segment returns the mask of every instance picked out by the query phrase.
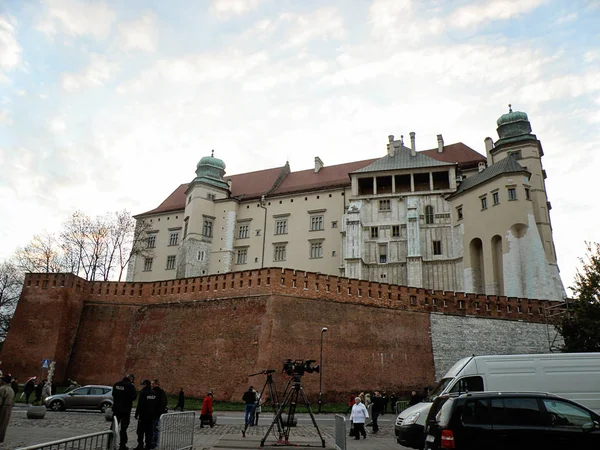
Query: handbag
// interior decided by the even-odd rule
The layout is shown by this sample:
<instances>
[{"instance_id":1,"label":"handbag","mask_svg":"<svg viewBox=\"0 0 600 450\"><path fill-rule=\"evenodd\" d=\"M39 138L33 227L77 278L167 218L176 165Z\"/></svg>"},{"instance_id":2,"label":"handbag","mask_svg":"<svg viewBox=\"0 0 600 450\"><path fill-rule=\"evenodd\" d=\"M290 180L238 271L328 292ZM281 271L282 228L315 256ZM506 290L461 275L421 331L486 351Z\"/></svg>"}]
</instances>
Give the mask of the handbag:
<instances>
[{"instance_id":1,"label":"handbag","mask_svg":"<svg viewBox=\"0 0 600 450\"><path fill-rule=\"evenodd\" d=\"M350 429L349 436L351 437L355 437L357 433L356 432L356 428L355 430L354 425L352 421L351 421L350 425Z\"/></svg>"}]
</instances>

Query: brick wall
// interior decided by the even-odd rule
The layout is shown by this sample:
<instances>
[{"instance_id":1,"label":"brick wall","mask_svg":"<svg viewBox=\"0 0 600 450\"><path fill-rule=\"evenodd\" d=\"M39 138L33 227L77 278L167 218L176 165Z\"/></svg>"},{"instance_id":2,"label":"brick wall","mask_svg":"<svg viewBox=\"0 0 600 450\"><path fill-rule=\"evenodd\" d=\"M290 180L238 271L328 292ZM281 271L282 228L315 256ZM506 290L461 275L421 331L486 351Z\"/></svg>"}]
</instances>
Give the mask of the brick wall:
<instances>
[{"instance_id":1,"label":"brick wall","mask_svg":"<svg viewBox=\"0 0 600 450\"><path fill-rule=\"evenodd\" d=\"M453 331L451 319L444 326L440 318L447 314L468 320L460 328L465 333L472 326L484 335L487 330L495 334L493 323L501 328L520 319L523 330L533 330L543 319L543 308L550 303L542 300L508 298L419 289L283 269L264 269L195 278L146 283L87 282L71 275L28 274L12 327L2 352L3 367L22 378L38 373L43 357L57 360L57 382L71 377L82 383L113 383L125 373L133 371L141 378L159 378L169 392L177 392L182 385L190 395L203 395L210 387L217 390L219 399L239 399L249 382L257 387L264 382L261 376L249 379L247 375L265 369L281 370L284 358L319 360L321 329L325 325L323 391L328 398L345 399L348 392L378 388L402 391L433 383L439 367L444 367L440 354L454 360L460 349L452 354L454 336L446 346L443 336ZM304 376L305 389L313 399L317 392L319 375L315 373ZM475 353L479 339L471 339L465 347ZM503 345L503 341L490 339L486 350Z\"/></svg>"}]
</instances>

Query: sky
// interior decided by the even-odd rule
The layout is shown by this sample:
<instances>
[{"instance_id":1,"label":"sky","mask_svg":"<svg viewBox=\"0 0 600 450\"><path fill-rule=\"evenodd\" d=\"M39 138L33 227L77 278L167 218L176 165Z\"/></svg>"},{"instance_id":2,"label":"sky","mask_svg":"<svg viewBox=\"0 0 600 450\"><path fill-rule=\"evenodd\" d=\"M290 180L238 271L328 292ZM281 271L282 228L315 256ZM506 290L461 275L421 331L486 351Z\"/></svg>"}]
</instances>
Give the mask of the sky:
<instances>
[{"instance_id":1,"label":"sky","mask_svg":"<svg viewBox=\"0 0 600 450\"><path fill-rule=\"evenodd\" d=\"M17 247L26 245L36 232L55 232L76 209L93 216L126 208L134 214L155 208L180 184L192 181L197 162L212 151L227 164L227 175L282 166L288 160L293 171L311 168L317 155L328 165L385 156L388 135L407 136L414 130L418 151L437 147L436 134L443 134L445 144L462 142L485 155L484 138L497 139L496 121L509 107L528 113L534 132L542 142L555 244L564 285L571 286L587 241L600 242L597 178L600 170L600 0L231 0L167 1L0 0L0 260L9 258Z\"/></svg>"}]
</instances>

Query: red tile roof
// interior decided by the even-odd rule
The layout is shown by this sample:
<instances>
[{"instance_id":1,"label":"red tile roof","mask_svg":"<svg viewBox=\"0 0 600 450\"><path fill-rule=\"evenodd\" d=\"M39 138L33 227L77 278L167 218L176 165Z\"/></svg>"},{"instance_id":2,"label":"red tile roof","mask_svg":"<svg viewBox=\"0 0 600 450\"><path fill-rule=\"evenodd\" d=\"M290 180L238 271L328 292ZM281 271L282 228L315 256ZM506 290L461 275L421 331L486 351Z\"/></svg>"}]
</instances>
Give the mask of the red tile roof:
<instances>
[{"instance_id":1,"label":"red tile roof","mask_svg":"<svg viewBox=\"0 0 600 450\"><path fill-rule=\"evenodd\" d=\"M287 170L286 166L229 176L225 175L224 180L231 180L232 184L231 196L246 200L258 198L262 195L280 195L306 191L350 185L349 173L371 164L381 158L370 159L323 167L316 173L311 169L289 173L277 187L276 183L280 175ZM445 146L443 153L438 153L437 148L420 152L439 161L448 162L457 162L460 168L475 166L481 161L485 161L486 158L462 143L457 143ZM156 208L138 215L138 216L184 210L186 198L185 192L190 184L182 184Z\"/></svg>"},{"instance_id":2,"label":"red tile roof","mask_svg":"<svg viewBox=\"0 0 600 450\"><path fill-rule=\"evenodd\" d=\"M440 161L458 163L459 168L464 168L477 166L479 162L485 162L487 158L461 142L453 144L447 145L443 147L443 152L439 153L437 148L419 152Z\"/></svg>"}]
</instances>

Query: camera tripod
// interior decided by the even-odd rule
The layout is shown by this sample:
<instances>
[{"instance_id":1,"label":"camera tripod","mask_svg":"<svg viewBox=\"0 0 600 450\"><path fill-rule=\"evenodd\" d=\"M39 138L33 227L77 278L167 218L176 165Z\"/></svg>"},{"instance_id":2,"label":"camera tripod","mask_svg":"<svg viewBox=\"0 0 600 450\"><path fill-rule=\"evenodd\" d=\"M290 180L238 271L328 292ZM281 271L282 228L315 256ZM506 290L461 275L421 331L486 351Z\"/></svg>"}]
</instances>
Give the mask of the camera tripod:
<instances>
[{"instance_id":1,"label":"camera tripod","mask_svg":"<svg viewBox=\"0 0 600 450\"><path fill-rule=\"evenodd\" d=\"M269 391L269 401L275 412L279 408L277 392L273 379L273 374L275 370L271 369L252 374L248 376L254 376L263 374L268 375L263 386L255 401L253 415L248 419L252 421L257 409L261 405L260 401L264 398L265 391L268 387ZM245 423L242 433L243 437L245 437L246 433L249 423ZM280 423L277 424L280 435L282 431L281 429L282 427ZM262 404L268 403L265 400Z\"/></svg>"},{"instance_id":2,"label":"camera tripod","mask_svg":"<svg viewBox=\"0 0 600 450\"><path fill-rule=\"evenodd\" d=\"M260 443L260 447L264 447L265 441L276 424L279 434L279 438L275 445L290 445L289 438L291 428L294 424L296 408L300 396L306 406L314 426L321 440L322 447L325 448L325 440L322 436L301 383L301 374L294 373L284 392L282 404L278 408L276 413L270 426ZM285 420L281 417L285 410L287 413L287 417Z\"/></svg>"}]
</instances>

